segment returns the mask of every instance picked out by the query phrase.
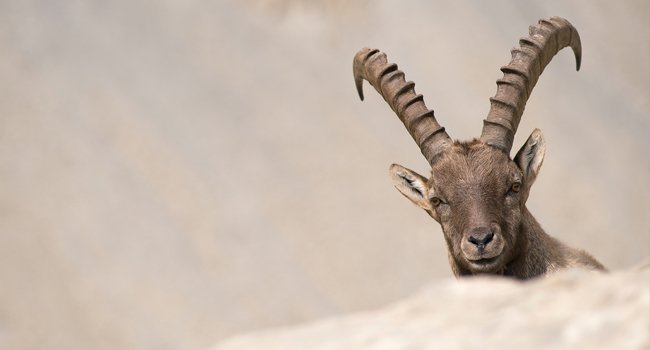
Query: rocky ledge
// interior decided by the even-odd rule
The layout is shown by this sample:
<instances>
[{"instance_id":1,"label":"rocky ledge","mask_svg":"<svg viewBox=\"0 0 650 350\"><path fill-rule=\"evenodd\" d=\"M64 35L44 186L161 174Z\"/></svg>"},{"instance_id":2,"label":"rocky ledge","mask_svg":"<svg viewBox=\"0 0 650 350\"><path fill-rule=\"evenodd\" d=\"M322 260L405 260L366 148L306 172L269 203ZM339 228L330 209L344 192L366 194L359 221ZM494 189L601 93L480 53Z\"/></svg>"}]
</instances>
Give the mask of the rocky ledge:
<instances>
[{"instance_id":1,"label":"rocky ledge","mask_svg":"<svg viewBox=\"0 0 650 350\"><path fill-rule=\"evenodd\" d=\"M494 277L481 277L439 281L426 287L411 297L378 310L330 318L299 325L234 336L216 345L212 350L270 350L307 349L314 350L349 349L509 349L650 349L650 265L646 263L637 268L609 273L600 273L572 270L526 282Z\"/></svg>"}]
</instances>

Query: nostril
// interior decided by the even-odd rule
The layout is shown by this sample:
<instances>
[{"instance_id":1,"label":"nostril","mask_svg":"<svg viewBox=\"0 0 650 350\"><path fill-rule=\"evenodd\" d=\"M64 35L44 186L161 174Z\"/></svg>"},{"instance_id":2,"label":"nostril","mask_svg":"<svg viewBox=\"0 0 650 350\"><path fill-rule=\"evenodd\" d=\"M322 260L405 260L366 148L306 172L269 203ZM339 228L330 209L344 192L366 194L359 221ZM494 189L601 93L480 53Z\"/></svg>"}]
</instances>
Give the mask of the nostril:
<instances>
[{"instance_id":1,"label":"nostril","mask_svg":"<svg viewBox=\"0 0 650 350\"><path fill-rule=\"evenodd\" d=\"M484 248L487 244L493 240L494 234L492 230L488 228L483 227L479 227L471 230L469 234L468 241L473 244L480 248Z\"/></svg>"},{"instance_id":2,"label":"nostril","mask_svg":"<svg viewBox=\"0 0 650 350\"><path fill-rule=\"evenodd\" d=\"M494 237L494 233L490 230L489 230L487 235L486 236L484 240L484 244L486 244L492 241L493 237Z\"/></svg>"}]
</instances>

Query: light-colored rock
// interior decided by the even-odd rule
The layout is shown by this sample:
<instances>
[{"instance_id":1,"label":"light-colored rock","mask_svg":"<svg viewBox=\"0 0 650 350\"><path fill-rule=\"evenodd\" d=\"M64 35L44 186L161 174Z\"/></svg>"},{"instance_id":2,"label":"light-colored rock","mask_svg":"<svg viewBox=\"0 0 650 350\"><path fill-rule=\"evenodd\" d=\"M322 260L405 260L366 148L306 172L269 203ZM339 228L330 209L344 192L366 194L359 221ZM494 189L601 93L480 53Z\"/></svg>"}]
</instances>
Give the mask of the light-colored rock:
<instances>
[{"instance_id":1,"label":"light-colored rock","mask_svg":"<svg viewBox=\"0 0 650 350\"><path fill-rule=\"evenodd\" d=\"M268 350L307 349L313 350L358 349L388 350L401 349L648 349L650 344L650 270L647 264L643 268L606 274L574 270L527 282L487 277L445 281L430 285L414 296L380 310L327 319L307 324L232 337L215 346L212 350L235 350L264 349Z\"/></svg>"}]
</instances>

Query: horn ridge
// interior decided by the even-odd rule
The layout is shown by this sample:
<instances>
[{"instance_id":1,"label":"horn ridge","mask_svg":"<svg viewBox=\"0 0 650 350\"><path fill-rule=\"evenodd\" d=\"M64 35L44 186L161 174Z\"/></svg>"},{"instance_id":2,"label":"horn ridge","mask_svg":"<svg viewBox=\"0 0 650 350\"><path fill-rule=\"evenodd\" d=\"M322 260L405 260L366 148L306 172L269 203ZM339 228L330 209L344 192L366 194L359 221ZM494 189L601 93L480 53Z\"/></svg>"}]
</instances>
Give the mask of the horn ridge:
<instances>
[{"instance_id":1,"label":"horn ridge","mask_svg":"<svg viewBox=\"0 0 650 350\"><path fill-rule=\"evenodd\" d=\"M497 91L494 97L490 99L490 110L485 120L482 133L480 139L486 143L508 151L512 149L512 143L527 101L542 72L559 50L570 46L574 53L576 61L576 70L579 70L581 62L581 44L578 32L569 21L560 17L551 17L549 20L542 19L536 24L529 27L529 36L519 39L519 46L511 50L511 61L500 70L505 74L503 78L497 80Z\"/></svg>"},{"instance_id":2,"label":"horn ridge","mask_svg":"<svg viewBox=\"0 0 650 350\"><path fill-rule=\"evenodd\" d=\"M449 136L435 118L434 111L426 107L422 94L416 94L414 82L405 80L405 75L395 63L388 63L386 55L382 52L376 49L363 48L355 56L353 62L353 73L356 87L360 97L363 101L362 81L367 80L384 99L402 122L411 136L415 140L426 159L431 163L437 154L441 152L451 144L451 140Z\"/></svg>"}]
</instances>

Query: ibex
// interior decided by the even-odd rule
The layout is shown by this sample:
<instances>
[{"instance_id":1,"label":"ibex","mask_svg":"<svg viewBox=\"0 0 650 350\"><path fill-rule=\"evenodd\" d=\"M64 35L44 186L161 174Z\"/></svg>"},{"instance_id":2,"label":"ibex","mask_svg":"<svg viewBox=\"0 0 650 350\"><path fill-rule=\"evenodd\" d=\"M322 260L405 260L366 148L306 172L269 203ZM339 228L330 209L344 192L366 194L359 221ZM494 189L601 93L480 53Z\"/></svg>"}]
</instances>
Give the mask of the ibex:
<instances>
[{"instance_id":1,"label":"ibex","mask_svg":"<svg viewBox=\"0 0 650 350\"><path fill-rule=\"evenodd\" d=\"M545 142L541 132L536 128L512 160L510 155L513 139L529 96L543 70L558 51L570 45L574 53L578 71L581 63L581 42L577 31L565 18L554 17L529 27L529 36L520 39L520 46L513 49L511 63L501 68L504 78L497 80L497 94L490 99L491 107L485 120L480 138L467 142L453 141L436 119L433 111L427 108L421 94L415 94L413 81L407 81L395 63L389 64L385 54L375 49L364 48L354 56L353 73L359 97L363 100L362 81L366 80L378 91L403 123L431 166L431 175L428 179L405 167L395 164L390 167L390 175L395 186L402 194L424 210L441 225L447 245L449 262L454 275L497 274L527 279L570 267L581 267L594 270L605 270L603 266L586 252L569 247L547 234L525 206L531 187L539 172L545 153Z\"/></svg>"}]
</instances>

